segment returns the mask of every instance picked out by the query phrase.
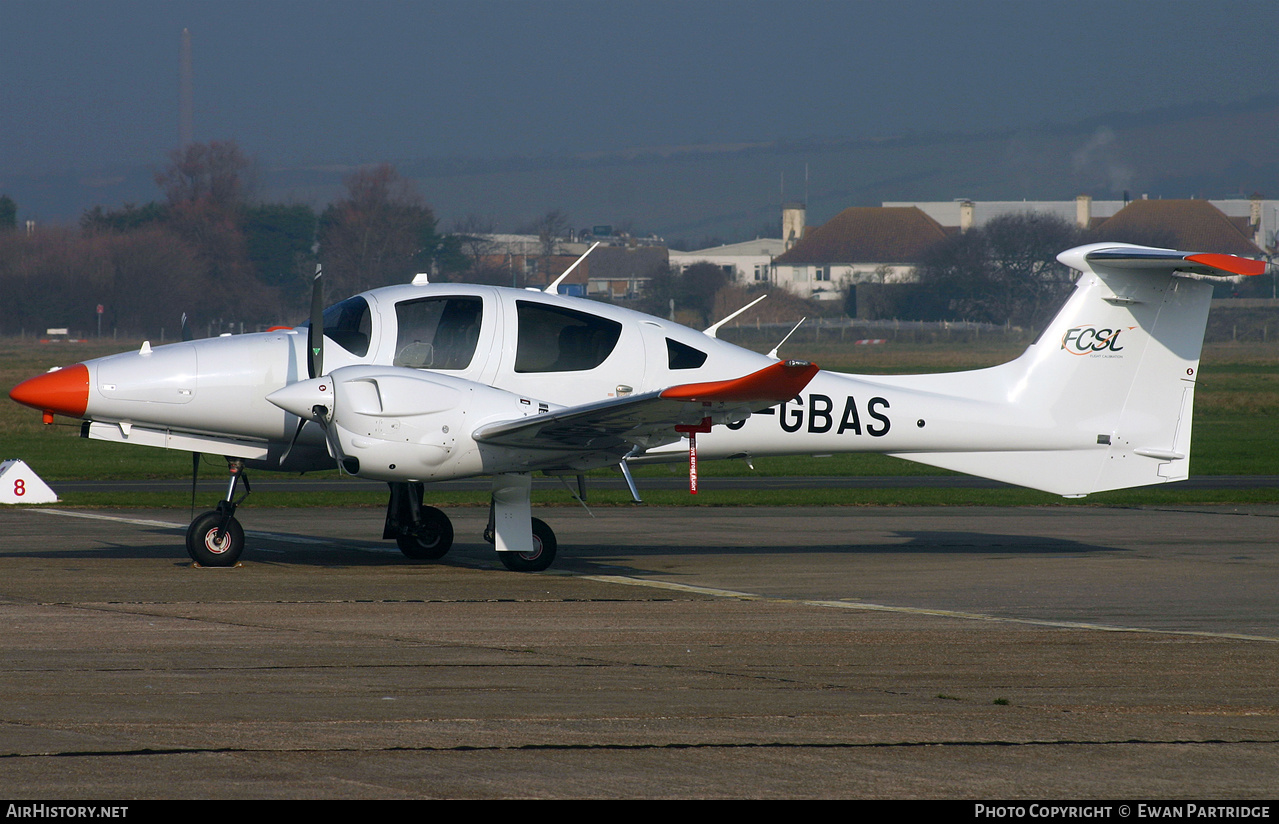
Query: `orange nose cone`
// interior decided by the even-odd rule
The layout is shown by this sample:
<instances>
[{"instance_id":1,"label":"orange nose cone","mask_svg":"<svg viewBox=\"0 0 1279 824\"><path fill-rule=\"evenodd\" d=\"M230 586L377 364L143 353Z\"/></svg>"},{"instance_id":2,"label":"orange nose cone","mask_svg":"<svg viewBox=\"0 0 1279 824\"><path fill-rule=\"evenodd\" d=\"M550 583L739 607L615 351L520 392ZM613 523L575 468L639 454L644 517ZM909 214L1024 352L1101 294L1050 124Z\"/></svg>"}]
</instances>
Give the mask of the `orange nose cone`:
<instances>
[{"instance_id":1,"label":"orange nose cone","mask_svg":"<svg viewBox=\"0 0 1279 824\"><path fill-rule=\"evenodd\" d=\"M25 381L13 388L9 396L13 401L48 413L55 413L78 418L83 416L87 406L89 390L89 371L83 363L43 374Z\"/></svg>"}]
</instances>

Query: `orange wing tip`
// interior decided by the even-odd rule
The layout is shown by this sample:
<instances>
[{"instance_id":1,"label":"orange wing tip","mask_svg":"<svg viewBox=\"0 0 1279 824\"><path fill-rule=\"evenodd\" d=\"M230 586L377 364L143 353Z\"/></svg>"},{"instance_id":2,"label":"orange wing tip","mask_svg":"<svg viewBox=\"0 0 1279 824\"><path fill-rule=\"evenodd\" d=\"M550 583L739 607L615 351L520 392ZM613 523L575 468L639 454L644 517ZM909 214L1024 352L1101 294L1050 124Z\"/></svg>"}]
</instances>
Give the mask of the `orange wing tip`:
<instances>
[{"instance_id":1,"label":"orange wing tip","mask_svg":"<svg viewBox=\"0 0 1279 824\"><path fill-rule=\"evenodd\" d=\"M1200 253L1187 256L1187 260L1224 271L1239 275L1252 276L1260 275L1265 273L1267 264L1263 261L1249 259L1226 254L1212 253Z\"/></svg>"},{"instance_id":2,"label":"orange wing tip","mask_svg":"<svg viewBox=\"0 0 1279 824\"><path fill-rule=\"evenodd\" d=\"M792 360L777 362L754 373L730 380L679 385L665 390L659 394L664 399L680 401L717 402L785 401L794 398L811 380L820 369L813 363Z\"/></svg>"},{"instance_id":3,"label":"orange wing tip","mask_svg":"<svg viewBox=\"0 0 1279 824\"><path fill-rule=\"evenodd\" d=\"M43 411L47 423L51 412L77 418L82 417L87 407L89 391L89 371L83 363L43 374L22 382L12 389L9 395L12 401Z\"/></svg>"}]
</instances>

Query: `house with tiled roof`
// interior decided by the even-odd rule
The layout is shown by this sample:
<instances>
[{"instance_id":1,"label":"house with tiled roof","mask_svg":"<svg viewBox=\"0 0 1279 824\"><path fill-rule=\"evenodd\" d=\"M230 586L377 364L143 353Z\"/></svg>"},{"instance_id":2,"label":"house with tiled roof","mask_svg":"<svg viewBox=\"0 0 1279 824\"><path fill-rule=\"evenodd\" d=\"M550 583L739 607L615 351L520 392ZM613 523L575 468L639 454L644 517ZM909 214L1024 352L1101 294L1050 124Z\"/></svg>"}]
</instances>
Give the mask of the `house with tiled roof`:
<instances>
[{"instance_id":1,"label":"house with tiled roof","mask_svg":"<svg viewBox=\"0 0 1279 824\"><path fill-rule=\"evenodd\" d=\"M808 229L793 247L773 261L773 282L801 296L818 299L836 299L844 286L862 282L906 282L911 280L925 250L946 237L946 231L938 222L916 207L853 207L846 209L822 226Z\"/></svg>"},{"instance_id":2,"label":"house with tiled roof","mask_svg":"<svg viewBox=\"0 0 1279 824\"><path fill-rule=\"evenodd\" d=\"M1247 219L1230 218L1207 200L1143 200L1134 200L1096 227L1095 231L1099 240L1143 243L1193 251L1229 254L1252 258L1262 258L1266 253L1253 242Z\"/></svg>"}]
</instances>

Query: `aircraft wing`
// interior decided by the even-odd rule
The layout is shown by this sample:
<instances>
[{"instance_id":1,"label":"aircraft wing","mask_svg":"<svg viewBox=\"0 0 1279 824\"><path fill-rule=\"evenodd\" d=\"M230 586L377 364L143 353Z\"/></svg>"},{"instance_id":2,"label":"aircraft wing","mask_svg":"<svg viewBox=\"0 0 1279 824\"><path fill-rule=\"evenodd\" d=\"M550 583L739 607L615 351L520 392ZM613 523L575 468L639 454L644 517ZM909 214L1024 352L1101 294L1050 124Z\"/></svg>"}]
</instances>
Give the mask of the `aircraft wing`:
<instances>
[{"instance_id":1,"label":"aircraft wing","mask_svg":"<svg viewBox=\"0 0 1279 824\"><path fill-rule=\"evenodd\" d=\"M674 427L699 425L708 417L714 424L743 420L751 414L795 397L819 370L815 364L798 361L779 361L751 374L731 380L676 385L663 390L565 408L534 416L486 425L474 433L475 441L498 446L568 453L614 453L619 459L637 445L645 448L672 442L681 437Z\"/></svg>"}]
</instances>

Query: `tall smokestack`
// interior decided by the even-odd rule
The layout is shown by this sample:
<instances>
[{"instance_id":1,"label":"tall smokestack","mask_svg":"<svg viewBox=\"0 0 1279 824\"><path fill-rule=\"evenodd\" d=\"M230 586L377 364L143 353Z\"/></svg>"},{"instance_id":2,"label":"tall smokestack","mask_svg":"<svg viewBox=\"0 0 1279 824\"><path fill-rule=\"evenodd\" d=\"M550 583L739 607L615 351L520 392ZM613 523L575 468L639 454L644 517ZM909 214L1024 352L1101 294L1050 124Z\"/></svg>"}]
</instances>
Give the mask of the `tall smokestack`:
<instances>
[{"instance_id":1,"label":"tall smokestack","mask_svg":"<svg viewBox=\"0 0 1279 824\"><path fill-rule=\"evenodd\" d=\"M180 76L180 105L179 146L184 149L194 142L193 133L193 83L191 35L188 28L184 28L181 37Z\"/></svg>"}]
</instances>

